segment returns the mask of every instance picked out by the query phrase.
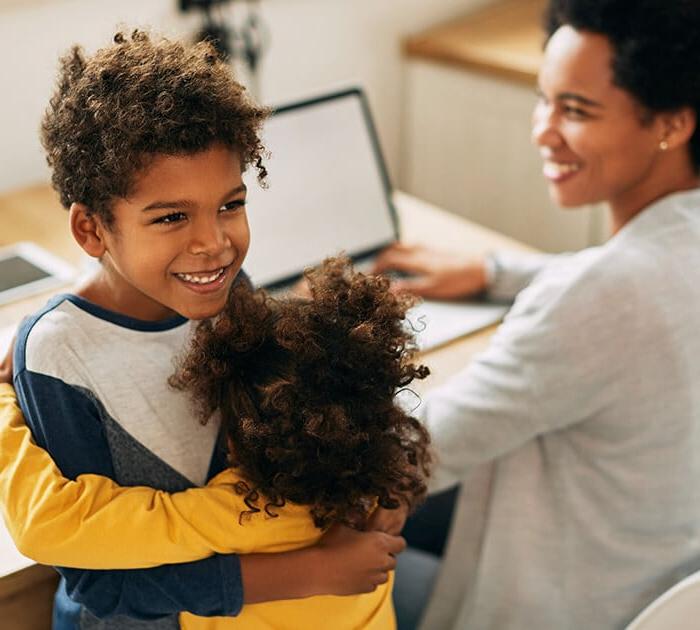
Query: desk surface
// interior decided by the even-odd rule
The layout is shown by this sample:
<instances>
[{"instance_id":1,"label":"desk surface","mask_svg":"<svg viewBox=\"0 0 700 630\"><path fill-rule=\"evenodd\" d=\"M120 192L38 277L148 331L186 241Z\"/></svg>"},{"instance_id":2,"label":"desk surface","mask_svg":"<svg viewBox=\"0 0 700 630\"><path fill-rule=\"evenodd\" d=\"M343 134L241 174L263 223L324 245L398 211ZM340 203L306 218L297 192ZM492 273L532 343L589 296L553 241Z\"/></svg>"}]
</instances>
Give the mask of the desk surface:
<instances>
[{"instance_id":1,"label":"desk surface","mask_svg":"<svg viewBox=\"0 0 700 630\"><path fill-rule=\"evenodd\" d=\"M77 266L81 266L82 252L73 241L68 228L67 213L60 206L54 192L45 186L39 186L0 197L0 246L20 240L31 240ZM471 251L478 255L494 249L506 249L528 251L532 249L513 240L402 193L395 193L395 200L400 220L402 237L405 241L438 244L441 248L459 251ZM484 348L495 327L490 327L422 355L421 360L430 366L432 374L426 381L414 384L419 393L442 382L464 365L470 356ZM19 573L35 564L17 553L4 527L0 521L0 597L11 584L15 587ZM16 325L22 317L33 312L42 306L54 291L0 306L0 333L4 327Z\"/></svg>"},{"instance_id":2,"label":"desk surface","mask_svg":"<svg viewBox=\"0 0 700 630\"><path fill-rule=\"evenodd\" d=\"M430 60L479 71L534 85L542 57L544 34L541 24L545 0L505 0L407 39L404 46L407 57Z\"/></svg>"}]
</instances>

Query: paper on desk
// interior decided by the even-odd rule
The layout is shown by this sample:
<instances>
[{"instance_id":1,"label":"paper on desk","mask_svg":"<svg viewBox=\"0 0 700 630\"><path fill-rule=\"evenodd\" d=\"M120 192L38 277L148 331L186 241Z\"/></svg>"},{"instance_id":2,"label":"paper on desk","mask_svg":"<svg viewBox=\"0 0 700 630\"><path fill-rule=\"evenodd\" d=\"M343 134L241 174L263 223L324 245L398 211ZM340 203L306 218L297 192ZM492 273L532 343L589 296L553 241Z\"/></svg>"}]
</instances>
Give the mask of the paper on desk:
<instances>
[{"instance_id":1,"label":"paper on desk","mask_svg":"<svg viewBox=\"0 0 700 630\"><path fill-rule=\"evenodd\" d=\"M425 351L433 349L465 335L475 332L500 321L509 308L505 305L480 302L454 302L426 300L410 309L407 314L407 320L416 334L417 343L420 350Z\"/></svg>"}]
</instances>

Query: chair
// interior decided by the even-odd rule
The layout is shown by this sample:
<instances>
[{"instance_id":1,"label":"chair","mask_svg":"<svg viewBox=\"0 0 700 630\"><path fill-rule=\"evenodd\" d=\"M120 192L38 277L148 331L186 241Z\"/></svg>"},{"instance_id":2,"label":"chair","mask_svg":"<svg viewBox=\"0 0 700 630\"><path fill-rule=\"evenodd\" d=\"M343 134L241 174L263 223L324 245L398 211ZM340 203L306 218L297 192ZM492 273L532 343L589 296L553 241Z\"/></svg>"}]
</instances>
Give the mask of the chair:
<instances>
[{"instance_id":1,"label":"chair","mask_svg":"<svg viewBox=\"0 0 700 630\"><path fill-rule=\"evenodd\" d=\"M700 626L700 570L682 580L660 596L650 604L627 626L626 630L697 630Z\"/></svg>"}]
</instances>

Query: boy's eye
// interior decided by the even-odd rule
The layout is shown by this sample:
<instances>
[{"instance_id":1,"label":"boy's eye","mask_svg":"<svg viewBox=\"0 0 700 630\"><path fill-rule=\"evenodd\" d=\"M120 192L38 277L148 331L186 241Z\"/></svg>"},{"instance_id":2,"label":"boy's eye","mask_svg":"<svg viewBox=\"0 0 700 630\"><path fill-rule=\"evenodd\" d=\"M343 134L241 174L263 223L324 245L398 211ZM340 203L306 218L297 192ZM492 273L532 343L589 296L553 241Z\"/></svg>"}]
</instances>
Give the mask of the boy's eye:
<instances>
[{"instance_id":1,"label":"boy's eye","mask_svg":"<svg viewBox=\"0 0 700 630\"><path fill-rule=\"evenodd\" d=\"M236 200L229 202L220 207L220 212L229 212L237 210L241 208L245 207L246 203L245 199L240 200Z\"/></svg>"},{"instance_id":2,"label":"boy's eye","mask_svg":"<svg viewBox=\"0 0 700 630\"><path fill-rule=\"evenodd\" d=\"M175 212L170 214L159 217L154 219L152 223L157 224L170 224L178 222L186 218L184 213L180 212Z\"/></svg>"}]
</instances>

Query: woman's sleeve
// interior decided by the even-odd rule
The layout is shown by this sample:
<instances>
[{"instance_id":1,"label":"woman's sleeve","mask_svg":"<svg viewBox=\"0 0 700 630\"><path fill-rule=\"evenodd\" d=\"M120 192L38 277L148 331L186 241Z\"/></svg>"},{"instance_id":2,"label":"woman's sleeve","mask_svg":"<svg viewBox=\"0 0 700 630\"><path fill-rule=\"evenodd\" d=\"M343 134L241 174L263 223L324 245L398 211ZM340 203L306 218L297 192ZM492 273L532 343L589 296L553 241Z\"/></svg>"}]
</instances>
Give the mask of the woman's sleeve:
<instances>
[{"instance_id":1,"label":"woman's sleeve","mask_svg":"<svg viewBox=\"0 0 700 630\"><path fill-rule=\"evenodd\" d=\"M490 300L498 302L512 302L521 291L525 289L546 266L556 260L561 258L567 254L554 255L550 254L513 252L507 251L493 252L486 257L487 277L488 286L486 294Z\"/></svg>"},{"instance_id":2,"label":"woman's sleeve","mask_svg":"<svg viewBox=\"0 0 700 630\"><path fill-rule=\"evenodd\" d=\"M439 464L431 483L431 490L436 491L463 480L479 465L497 459L539 436L562 429L594 415L611 402L619 363L625 351L622 334L626 324L623 316L604 307L607 288L613 282L598 274L563 270L550 272L523 291L484 352L479 355L460 373L427 395L418 412L431 434Z\"/></svg>"}]
</instances>

